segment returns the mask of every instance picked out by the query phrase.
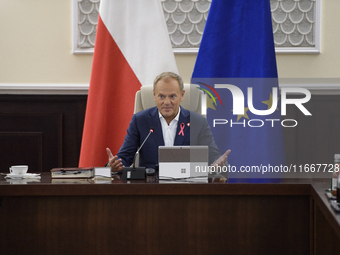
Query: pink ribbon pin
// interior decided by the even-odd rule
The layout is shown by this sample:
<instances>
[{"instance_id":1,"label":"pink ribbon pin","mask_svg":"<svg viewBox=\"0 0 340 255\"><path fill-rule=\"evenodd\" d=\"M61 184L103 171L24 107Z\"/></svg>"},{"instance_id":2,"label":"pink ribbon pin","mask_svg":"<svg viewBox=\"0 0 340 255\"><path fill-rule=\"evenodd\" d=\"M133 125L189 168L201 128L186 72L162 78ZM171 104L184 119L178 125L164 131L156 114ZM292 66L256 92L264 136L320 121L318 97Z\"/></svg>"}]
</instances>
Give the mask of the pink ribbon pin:
<instances>
[{"instance_id":1,"label":"pink ribbon pin","mask_svg":"<svg viewBox=\"0 0 340 255\"><path fill-rule=\"evenodd\" d=\"M179 133L177 134L180 135L184 136L184 130L185 124L183 123L181 123L180 126L181 129Z\"/></svg>"}]
</instances>

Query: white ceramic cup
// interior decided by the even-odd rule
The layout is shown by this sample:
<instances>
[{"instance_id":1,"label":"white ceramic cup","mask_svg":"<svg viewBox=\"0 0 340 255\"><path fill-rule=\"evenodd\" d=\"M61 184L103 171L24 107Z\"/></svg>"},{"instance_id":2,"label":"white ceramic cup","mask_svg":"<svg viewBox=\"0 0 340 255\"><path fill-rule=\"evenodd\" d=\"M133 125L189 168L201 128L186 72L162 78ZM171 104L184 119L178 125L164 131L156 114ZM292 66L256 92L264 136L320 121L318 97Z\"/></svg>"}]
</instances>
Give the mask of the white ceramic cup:
<instances>
[{"instance_id":1,"label":"white ceramic cup","mask_svg":"<svg viewBox=\"0 0 340 255\"><path fill-rule=\"evenodd\" d=\"M11 166L9 169L11 174L20 175L24 175L26 174L28 170L28 166L26 165L18 165L14 166Z\"/></svg>"}]
</instances>

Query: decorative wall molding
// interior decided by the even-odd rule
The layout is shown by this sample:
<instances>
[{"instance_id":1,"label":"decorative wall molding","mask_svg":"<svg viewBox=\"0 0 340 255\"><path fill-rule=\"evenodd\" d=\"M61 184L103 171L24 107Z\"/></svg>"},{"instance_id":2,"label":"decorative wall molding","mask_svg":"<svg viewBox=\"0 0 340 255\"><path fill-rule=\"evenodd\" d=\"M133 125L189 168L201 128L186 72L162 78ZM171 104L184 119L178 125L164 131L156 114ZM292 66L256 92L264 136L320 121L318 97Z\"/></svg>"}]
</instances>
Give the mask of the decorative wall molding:
<instances>
[{"instance_id":1,"label":"decorative wall molding","mask_svg":"<svg viewBox=\"0 0 340 255\"><path fill-rule=\"evenodd\" d=\"M168 29L169 35L172 45L174 52L178 53L197 52L200 44L211 3L212 0L161 0Z\"/></svg>"},{"instance_id":2,"label":"decorative wall molding","mask_svg":"<svg viewBox=\"0 0 340 255\"><path fill-rule=\"evenodd\" d=\"M0 94L11 94L34 95L38 95L42 94L49 95L87 95L89 88L89 84L6 84L0 83Z\"/></svg>"},{"instance_id":3,"label":"decorative wall molding","mask_svg":"<svg viewBox=\"0 0 340 255\"><path fill-rule=\"evenodd\" d=\"M305 88L309 90L313 95L340 95L340 78L280 78L279 80L280 88L285 87L292 87Z\"/></svg>"},{"instance_id":4,"label":"decorative wall molding","mask_svg":"<svg viewBox=\"0 0 340 255\"><path fill-rule=\"evenodd\" d=\"M87 53L92 54L94 50L95 39L98 19L100 0L72 0L72 34L73 43L72 47L73 53Z\"/></svg>"},{"instance_id":5,"label":"decorative wall molding","mask_svg":"<svg viewBox=\"0 0 340 255\"><path fill-rule=\"evenodd\" d=\"M8 84L0 83L0 94L11 94L34 95L38 95L42 94L49 95L87 95L89 88L89 84ZM340 78L280 78L279 81L280 87L294 87L305 88L309 90L312 94L319 95L340 95Z\"/></svg>"},{"instance_id":6,"label":"decorative wall molding","mask_svg":"<svg viewBox=\"0 0 340 255\"><path fill-rule=\"evenodd\" d=\"M277 53L320 53L321 49L321 0L270 0L271 6L274 40ZM161 0L172 46L175 53L197 53L212 0ZM73 53L93 53L94 47L100 0L72 0L73 45Z\"/></svg>"},{"instance_id":7,"label":"decorative wall molding","mask_svg":"<svg viewBox=\"0 0 340 255\"><path fill-rule=\"evenodd\" d=\"M270 0L271 4L272 20L274 37L275 47L277 53L321 53L321 13L322 9L321 0Z\"/></svg>"}]
</instances>

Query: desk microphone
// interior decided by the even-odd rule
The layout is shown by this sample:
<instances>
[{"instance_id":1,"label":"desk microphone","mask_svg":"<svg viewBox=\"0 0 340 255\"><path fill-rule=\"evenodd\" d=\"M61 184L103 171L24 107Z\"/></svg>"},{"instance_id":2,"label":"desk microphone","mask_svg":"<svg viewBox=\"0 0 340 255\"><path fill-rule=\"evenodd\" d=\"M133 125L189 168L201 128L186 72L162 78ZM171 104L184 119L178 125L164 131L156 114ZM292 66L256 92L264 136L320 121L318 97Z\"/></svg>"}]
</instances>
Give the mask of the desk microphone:
<instances>
[{"instance_id":1,"label":"desk microphone","mask_svg":"<svg viewBox=\"0 0 340 255\"><path fill-rule=\"evenodd\" d=\"M122 178L123 180L132 179L138 180L141 179L145 179L146 177L146 171L145 167L135 167L135 164L136 158L139 153L139 152L151 134L152 133L154 132L154 128L152 126L148 134L141 145L136 152L134 156L133 163L132 167L124 167L122 170Z\"/></svg>"}]
</instances>

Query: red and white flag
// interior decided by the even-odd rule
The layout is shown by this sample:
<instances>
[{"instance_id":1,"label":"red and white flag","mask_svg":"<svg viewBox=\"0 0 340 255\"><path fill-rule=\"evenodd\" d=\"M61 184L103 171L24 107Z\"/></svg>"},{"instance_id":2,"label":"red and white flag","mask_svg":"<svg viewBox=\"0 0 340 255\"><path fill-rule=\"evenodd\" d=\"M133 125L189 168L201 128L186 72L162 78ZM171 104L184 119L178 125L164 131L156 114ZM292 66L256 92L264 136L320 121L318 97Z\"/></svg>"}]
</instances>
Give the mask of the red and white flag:
<instances>
[{"instance_id":1,"label":"red and white flag","mask_svg":"<svg viewBox=\"0 0 340 255\"><path fill-rule=\"evenodd\" d=\"M133 114L135 93L139 90L142 85L152 84L155 77L162 72L167 71L178 72L168 33L160 0L145 0L141 1L131 0L102 0L100 6L94 54L83 134L79 165L80 167L91 166L103 166L108 160L105 148L109 147L115 155L123 143L127 128Z\"/></svg>"}]
</instances>

